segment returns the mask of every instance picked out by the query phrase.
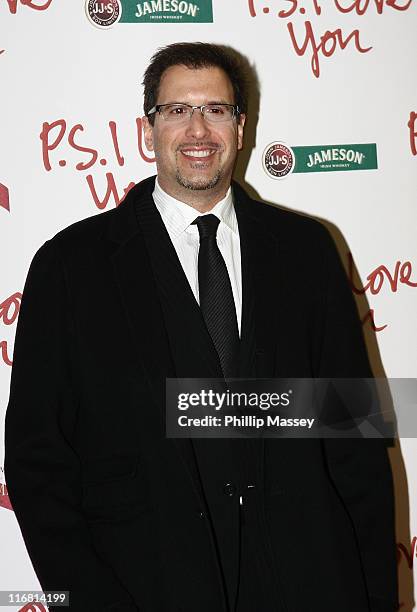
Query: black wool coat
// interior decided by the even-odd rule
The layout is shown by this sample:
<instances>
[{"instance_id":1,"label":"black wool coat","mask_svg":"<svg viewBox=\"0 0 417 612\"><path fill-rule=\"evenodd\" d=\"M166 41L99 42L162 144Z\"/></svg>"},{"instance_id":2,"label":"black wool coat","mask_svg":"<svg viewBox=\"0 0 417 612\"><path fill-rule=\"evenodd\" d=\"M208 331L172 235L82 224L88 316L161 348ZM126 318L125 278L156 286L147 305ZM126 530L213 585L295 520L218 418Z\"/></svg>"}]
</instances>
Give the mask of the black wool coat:
<instances>
[{"instance_id":1,"label":"black wool coat","mask_svg":"<svg viewBox=\"0 0 417 612\"><path fill-rule=\"evenodd\" d=\"M42 246L33 259L25 285L16 336L9 405L6 414L5 472L9 495L33 565L44 590L70 590L70 612L226 612L228 608L219 557L190 440L165 437L165 377L221 377L219 361L200 312L152 196L154 176L136 185L119 207L71 225ZM257 479L255 496L277 594L276 612L394 612L397 601L396 565L392 477L384 441L375 439L259 439L253 447ZM240 375L251 377L371 377L355 302L332 240L323 226L316 221L251 200L240 186L232 184L241 244L243 298ZM216 509L224 530L220 545L231 569L225 586L232 590L237 560L238 499L219 488ZM227 482L227 466L212 460L218 483Z\"/></svg>"}]
</instances>

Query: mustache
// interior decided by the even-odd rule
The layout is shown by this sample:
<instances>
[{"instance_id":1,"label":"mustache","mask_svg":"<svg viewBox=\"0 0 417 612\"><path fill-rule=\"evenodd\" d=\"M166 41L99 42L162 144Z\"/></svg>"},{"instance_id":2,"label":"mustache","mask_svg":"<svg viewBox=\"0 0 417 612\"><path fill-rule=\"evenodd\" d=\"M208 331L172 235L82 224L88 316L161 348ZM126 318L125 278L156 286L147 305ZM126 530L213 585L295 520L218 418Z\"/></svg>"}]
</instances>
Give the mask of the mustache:
<instances>
[{"instance_id":1,"label":"mustache","mask_svg":"<svg viewBox=\"0 0 417 612\"><path fill-rule=\"evenodd\" d=\"M181 151L179 150L189 148L196 147L204 147L217 150L222 150L222 146L217 143L210 142L208 141L203 141L199 142L193 141L195 142L181 143L181 144L177 146L176 151Z\"/></svg>"}]
</instances>

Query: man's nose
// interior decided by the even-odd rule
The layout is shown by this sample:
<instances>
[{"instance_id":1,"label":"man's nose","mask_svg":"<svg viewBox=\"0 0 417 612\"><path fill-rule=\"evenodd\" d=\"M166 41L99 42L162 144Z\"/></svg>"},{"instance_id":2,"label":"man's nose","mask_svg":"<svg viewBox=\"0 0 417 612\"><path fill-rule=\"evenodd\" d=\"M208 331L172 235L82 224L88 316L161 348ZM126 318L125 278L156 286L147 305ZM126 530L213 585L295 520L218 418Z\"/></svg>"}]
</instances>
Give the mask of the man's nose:
<instances>
[{"instance_id":1,"label":"man's nose","mask_svg":"<svg viewBox=\"0 0 417 612\"><path fill-rule=\"evenodd\" d=\"M204 136L208 134L209 130L208 122L204 118L202 114L200 109L195 109L187 126L187 135L200 139Z\"/></svg>"}]
</instances>

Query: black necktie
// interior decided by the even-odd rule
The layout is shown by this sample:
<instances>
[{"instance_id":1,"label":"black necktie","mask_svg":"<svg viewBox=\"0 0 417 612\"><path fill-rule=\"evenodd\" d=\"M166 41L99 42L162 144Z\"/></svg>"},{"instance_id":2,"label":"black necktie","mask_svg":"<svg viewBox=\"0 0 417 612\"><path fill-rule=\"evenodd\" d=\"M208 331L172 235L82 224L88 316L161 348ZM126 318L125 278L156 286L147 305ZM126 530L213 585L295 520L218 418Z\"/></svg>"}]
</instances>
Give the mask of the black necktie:
<instances>
[{"instance_id":1,"label":"black necktie","mask_svg":"<svg viewBox=\"0 0 417 612\"><path fill-rule=\"evenodd\" d=\"M239 334L235 307L231 285L225 262L217 245L216 234L220 219L212 214L197 217L193 223L197 225L200 237L200 245L198 259L198 271L200 306L206 325L219 357L224 378L237 377L237 363L239 348Z\"/></svg>"}]
</instances>

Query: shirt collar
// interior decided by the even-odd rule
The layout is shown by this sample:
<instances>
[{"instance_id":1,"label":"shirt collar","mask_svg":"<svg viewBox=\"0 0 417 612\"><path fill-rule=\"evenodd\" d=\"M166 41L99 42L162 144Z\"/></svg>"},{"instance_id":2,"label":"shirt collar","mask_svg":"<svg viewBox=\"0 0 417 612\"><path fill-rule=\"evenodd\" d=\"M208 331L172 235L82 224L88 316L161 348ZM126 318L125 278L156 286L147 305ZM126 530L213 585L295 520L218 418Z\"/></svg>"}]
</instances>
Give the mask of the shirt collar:
<instances>
[{"instance_id":1,"label":"shirt collar","mask_svg":"<svg viewBox=\"0 0 417 612\"><path fill-rule=\"evenodd\" d=\"M172 240L174 240L180 236L200 214L214 214L234 233L238 233L238 225L234 207L231 187L230 186L224 198L217 203L208 213L200 213L190 206L171 196L162 189L156 177L153 198L156 206L166 226Z\"/></svg>"}]
</instances>

